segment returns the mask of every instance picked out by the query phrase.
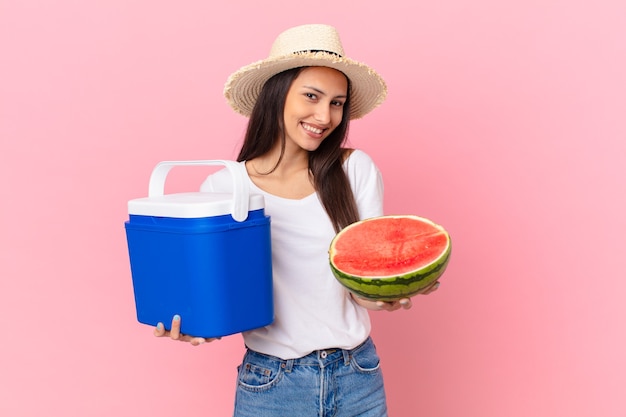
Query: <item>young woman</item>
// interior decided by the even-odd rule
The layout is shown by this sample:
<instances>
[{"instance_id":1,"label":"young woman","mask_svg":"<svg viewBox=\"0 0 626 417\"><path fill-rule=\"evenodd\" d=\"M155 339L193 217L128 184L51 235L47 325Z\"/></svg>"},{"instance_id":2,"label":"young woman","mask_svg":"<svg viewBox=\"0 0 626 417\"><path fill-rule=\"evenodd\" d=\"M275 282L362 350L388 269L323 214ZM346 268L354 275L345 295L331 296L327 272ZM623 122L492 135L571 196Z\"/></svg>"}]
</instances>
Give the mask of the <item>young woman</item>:
<instances>
[{"instance_id":1,"label":"young woman","mask_svg":"<svg viewBox=\"0 0 626 417\"><path fill-rule=\"evenodd\" d=\"M277 37L268 58L242 68L231 76L226 84L225 95L233 108L250 119L238 160L247 170L252 192L264 195L266 213L271 216L271 228L275 321L271 325L243 333L247 350L238 374L234 416L274 417L287 416L383 417L388 415L379 359L370 336L369 310L393 310L412 307L409 298L393 302L376 302L362 299L348 292L333 277L328 264L328 248L335 234L350 223L383 214L383 186L380 171L364 151L343 148L350 119L362 117L381 103L386 95L386 85L380 76L364 64L345 58L336 29L325 25L307 25L289 29ZM154 334L198 345L209 340L180 333L181 317L175 316L169 332L159 323ZM232 183L226 169L209 176L201 188L205 191L230 192ZM422 293L434 292L439 284L434 284Z\"/></svg>"}]
</instances>

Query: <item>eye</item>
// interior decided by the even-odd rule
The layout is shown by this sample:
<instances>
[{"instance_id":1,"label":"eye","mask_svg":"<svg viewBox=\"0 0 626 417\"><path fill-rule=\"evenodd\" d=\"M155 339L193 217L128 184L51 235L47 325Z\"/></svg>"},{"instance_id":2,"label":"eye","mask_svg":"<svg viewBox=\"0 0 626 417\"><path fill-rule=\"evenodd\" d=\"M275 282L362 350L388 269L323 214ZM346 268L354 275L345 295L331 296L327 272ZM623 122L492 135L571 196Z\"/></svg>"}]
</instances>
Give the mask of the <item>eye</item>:
<instances>
[{"instance_id":1,"label":"eye","mask_svg":"<svg viewBox=\"0 0 626 417\"><path fill-rule=\"evenodd\" d=\"M337 107L341 107L345 104L344 103L343 101L338 101L336 100L331 102L332 105Z\"/></svg>"},{"instance_id":2,"label":"eye","mask_svg":"<svg viewBox=\"0 0 626 417\"><path fill-rule=\"evenodd\" d=\"M303 94L308 98L312 100L316 100L317 99L317 95L313 93L307 92Z\"/></svg>"}]
</instances>

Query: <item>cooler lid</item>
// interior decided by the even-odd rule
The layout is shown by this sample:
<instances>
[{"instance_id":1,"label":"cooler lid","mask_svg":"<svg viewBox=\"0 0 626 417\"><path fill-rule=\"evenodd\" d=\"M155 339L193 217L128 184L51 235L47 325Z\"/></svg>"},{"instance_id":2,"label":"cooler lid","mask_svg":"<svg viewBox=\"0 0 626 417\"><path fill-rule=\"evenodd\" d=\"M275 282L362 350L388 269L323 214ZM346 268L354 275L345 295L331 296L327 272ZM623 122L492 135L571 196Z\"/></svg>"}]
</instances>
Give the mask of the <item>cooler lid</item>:
<instances>
[{"instance_id":1,"label":"cooler lid","mask_svg":"<svg viewBox=\"0 0 626 417\"><path fill-rule=\"evenodd\" d=\"M198 192L189 192L187 193L179 193L148 197L135 199L128 202L128 208L129 214L163 217L182 218L200 218L211 217L230 214L233 212L234 200L233 195L228 193ZM264 199L262 195L258 194L250 194L248 211L252 211L264 208Z\"/></svg>"}]
</instances>

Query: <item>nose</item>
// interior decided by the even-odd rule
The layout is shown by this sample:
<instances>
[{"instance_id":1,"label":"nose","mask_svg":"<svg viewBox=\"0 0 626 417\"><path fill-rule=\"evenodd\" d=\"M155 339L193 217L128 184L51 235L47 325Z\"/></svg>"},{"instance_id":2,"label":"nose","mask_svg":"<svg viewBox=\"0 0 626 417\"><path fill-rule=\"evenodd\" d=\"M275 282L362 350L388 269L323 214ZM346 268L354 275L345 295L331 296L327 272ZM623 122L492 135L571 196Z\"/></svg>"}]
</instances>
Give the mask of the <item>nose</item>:
<instances>
[{"instance_id":1,"label":"nose","mask_svg":"<svg viewBox=\"0 0 626 417\"><path fill-rule=\"evenodd\" d=\"M324 103L320 103L317 107L316 105L315 114L314 116L316 121L322 124L326 124L330 123L331 119L331 115L330 117L331 111L330 106Z\"/></svg>"}]
</instances>

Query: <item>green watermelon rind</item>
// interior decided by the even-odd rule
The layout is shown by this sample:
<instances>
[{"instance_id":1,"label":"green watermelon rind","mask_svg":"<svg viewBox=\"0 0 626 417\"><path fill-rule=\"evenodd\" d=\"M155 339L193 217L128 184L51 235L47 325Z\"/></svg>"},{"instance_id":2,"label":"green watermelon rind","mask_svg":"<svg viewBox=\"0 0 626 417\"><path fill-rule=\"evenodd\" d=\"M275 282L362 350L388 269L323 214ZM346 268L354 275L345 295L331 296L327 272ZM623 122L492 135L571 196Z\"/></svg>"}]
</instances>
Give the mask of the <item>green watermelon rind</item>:
<instances>
[{"instance_id":1,"label":"green watermelon rind","mask_svg":"<svg viewBox=\"0 0 626 417\"><path fill-rule=\"evenodd\" d=\"M436 262L429 266L426 270L422 270L414 274L410 273L402 276L387 277L379 278L371 278L354 276L341 272L331 264L331 269L337 280L352 292L363 298L372 300L391 301L414 296L441 277L445 270L448 264L450 255L450 244L446 253Z\"/></svg>"},{"instance_id":2,"label":"green watermelon rind","mask_svg":"<svg viewBox=\"0 0 626 417\"><path fill-rule=\"evenodd\" d=\"M364 277L347 274L336 268L331 259L330 264L331 270L336 279L346 288L357 295L365 299L385 301L394 301L403 298L412 297L441 277L448 265L451 253L451 239L447 232L445 232L448 244L445 251L435 260L430 264L416 271L399 276L381 277Z\"/></svg>"}]
</instances>

